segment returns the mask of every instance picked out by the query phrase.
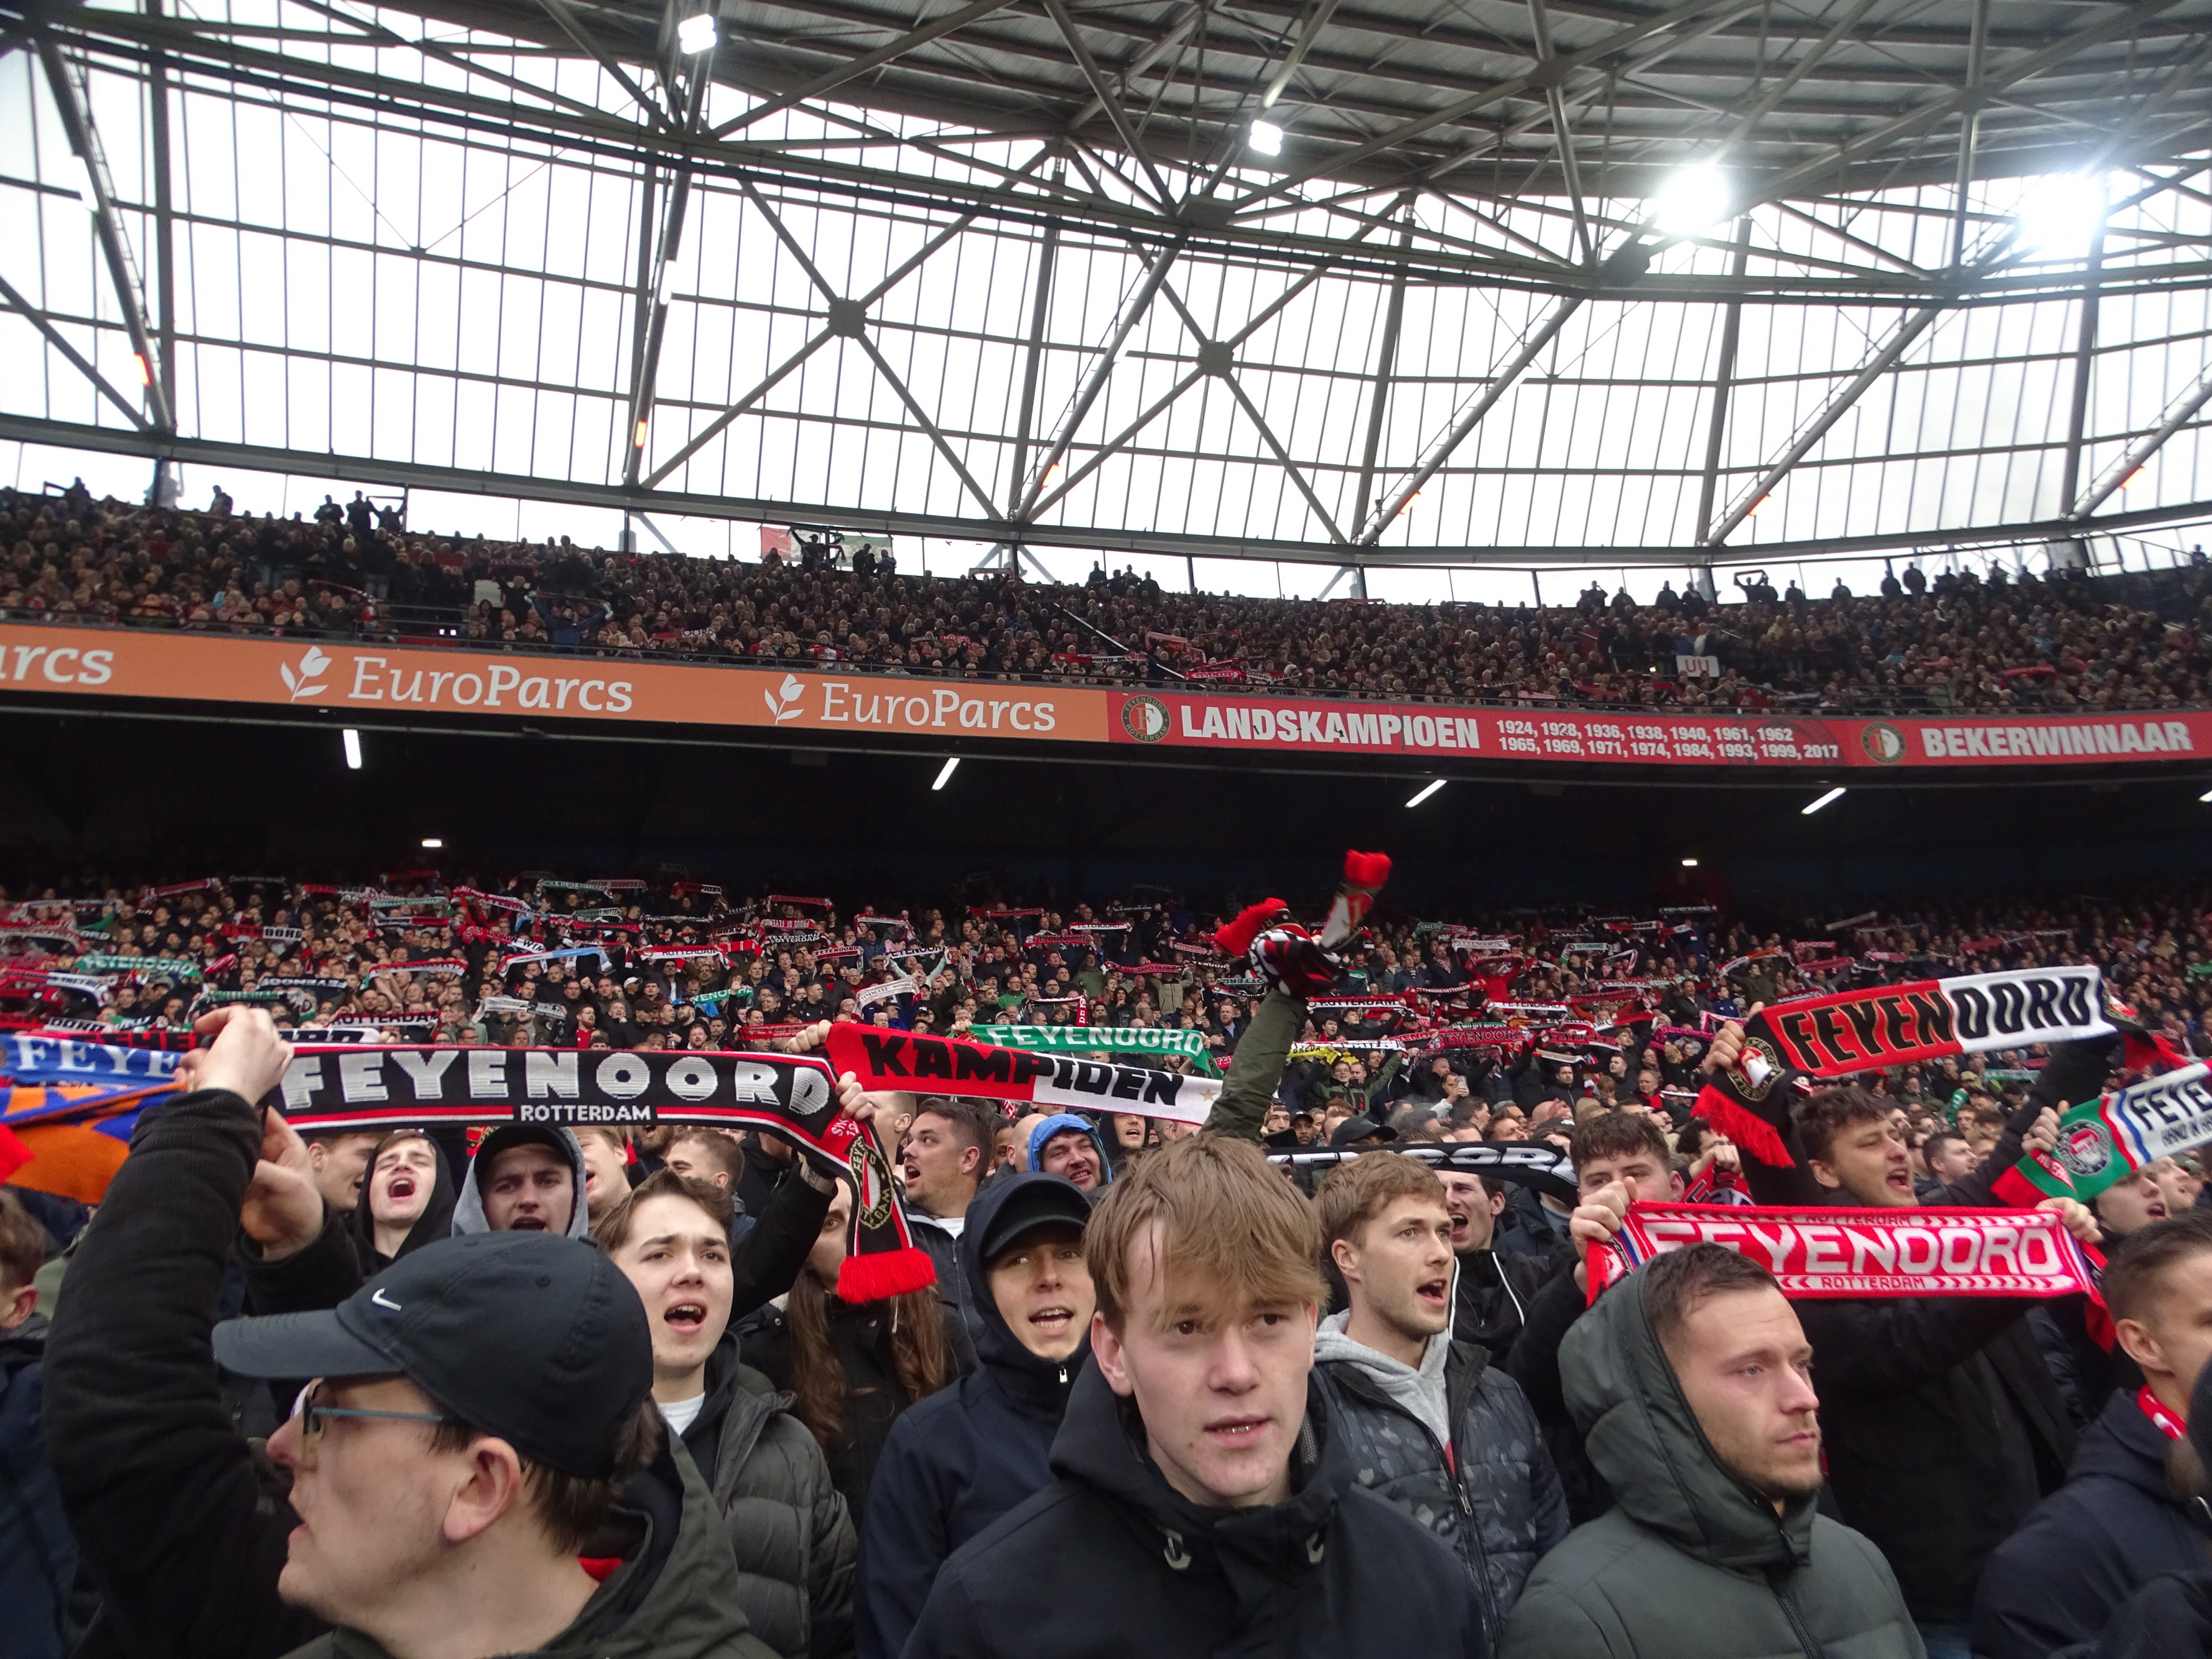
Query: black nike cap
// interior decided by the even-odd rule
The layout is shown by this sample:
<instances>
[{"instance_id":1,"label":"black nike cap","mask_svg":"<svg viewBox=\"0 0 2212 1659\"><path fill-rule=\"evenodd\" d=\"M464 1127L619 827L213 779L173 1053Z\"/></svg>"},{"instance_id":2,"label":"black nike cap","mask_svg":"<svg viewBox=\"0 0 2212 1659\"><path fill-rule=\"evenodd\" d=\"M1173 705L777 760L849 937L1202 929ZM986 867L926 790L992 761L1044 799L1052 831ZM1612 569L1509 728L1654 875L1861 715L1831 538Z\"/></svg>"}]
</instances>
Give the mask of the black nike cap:
<instances>
[{"instance_id":1,"label":"black nike cap","mask_svg":"<svg viewBox=\"0 0 2212 1659\"><path fill-rule=\"evenodd\" d=\"M434 1243L401 1259L333 1310L229 1321L214 1328L216 1358L231 1372L261 1378L406 1376L450 1413L511 1443L526 1458L580 1478L604 1479L612 1474L617 1431L650 1393L653 1374L650 1328L642 1304L628 1279L590 1243L564 1236L525 1231L457 1236Z\"/></svg>"}]
</instances>

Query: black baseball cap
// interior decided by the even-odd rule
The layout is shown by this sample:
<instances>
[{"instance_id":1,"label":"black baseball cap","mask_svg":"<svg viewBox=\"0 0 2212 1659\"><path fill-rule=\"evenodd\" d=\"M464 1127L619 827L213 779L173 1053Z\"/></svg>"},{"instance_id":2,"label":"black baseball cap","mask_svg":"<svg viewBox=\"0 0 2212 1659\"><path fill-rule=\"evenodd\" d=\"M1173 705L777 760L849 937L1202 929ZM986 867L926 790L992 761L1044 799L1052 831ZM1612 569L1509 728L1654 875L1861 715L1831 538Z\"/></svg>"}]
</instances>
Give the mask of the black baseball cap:
<instances>
[{"instance_id":1,"label":"black baseball cap","mask_svg":"<svg viewBox=\"0 0 2212 1659\"><path fill-rule=\"evenodd\" d=\"M611 1476L617 1431L650 1393L653 1376L650 1329L643 1305L628 1279L589 1243L560 1235L520 1231L457 1236L434 1243L399 1260L332 1310L229 1321L214 1328L215 1357L239 1375L264 1378L405 1376L457 1418L512 1443L526 1458L581 1479Z\"/></svg>"},{"instance_id":2,"label":"black baseball cap","mask_svg":"<svg viewBox=\"0 0 2212 1659\"><path fill-rule=\"evenodd\" d=\"M1092 1209L1085 1193L1061 1176L1030 1171L993 1212L987 1227L977 1241L979 1260L987 1263L1019 1242L1048 1228L1072 1228L1079 1234L1086 1227Z\"/></svg>"},{"instance_id":3,"label":"black baseball cap","mask_svg":"<svg viewBox=\"0 0 2212 1659\"><path fill-rule=\"evenodd\" d=\"M1348 1146L1370 1139L1383 1142L1395 1141L1398 1137L1395 1130L1368 1116L1354 1116L1343 1121L1331 1135L1329 1145L1333 1147Z\"/></svg>"}]
</instances>

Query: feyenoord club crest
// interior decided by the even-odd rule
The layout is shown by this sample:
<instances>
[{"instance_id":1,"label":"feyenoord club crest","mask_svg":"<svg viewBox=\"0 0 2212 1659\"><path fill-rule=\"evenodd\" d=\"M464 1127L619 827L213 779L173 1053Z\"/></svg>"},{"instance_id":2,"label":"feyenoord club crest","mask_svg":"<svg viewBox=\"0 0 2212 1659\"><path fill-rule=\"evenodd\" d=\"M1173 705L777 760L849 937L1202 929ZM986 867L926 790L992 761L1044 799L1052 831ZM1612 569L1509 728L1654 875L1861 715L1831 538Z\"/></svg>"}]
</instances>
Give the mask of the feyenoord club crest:
<instances>
[{"instance_id":1,"label":"feyenoord club crest","mask_svg":"<svg viewBox=\"0 0 2212 1659\"><path fill-rule=\"evenodd\" d=\"M2112 1161L2114 1150L2102 1125L2084 1122L2075 1127L2058 1141L2054 1153L2070 1176L2086 1179L2101 1173Z\"/></svg>"},{"instance_id":2,"label":"feyenoord club crest","mask_svg":"<svg viewBox=\"0 0 2212 1659\"><path fill-rule=\"evenodd\" d=\"M1785 1068L1777 1048L1763 1035L1748 1035L1732 1073L1736 1088L1746 1101L1762 1101Z\"/></svg>"},{"instance_id":3,"label":"feyenoord club crest","mask_svg":"<svg viewBox=\"0 0 2212 1659\"><path fill-rule=\"evenodd\" d=\"M1126 699L1121 710L1121 719L1126 732L1138 741L1149 744L1158 742L1168 734L1170 724L1169 710L1158 697L1140 694Z\"/></svg>"},{"instance_id":4,"label":"feyenoord club crest","mask_svg":"<svg viewBox=\"0 0 2212 1659\"><path fill-rule=\"evenodd\" d=\"M1861 737L1862 748L1869 759L1884 765L1893 765L1902 760L1907 752L1907 744L1901 732L1893 725L1886 721L1869 721L1863 730Z\"/></svg>"},{"instance_id":5,"label":"feyenoord club crest","mask_svg":"<svg viewBox=\"0 0 2212 1659\"><path fill-rule=\"evenodd\" d=\"M855 1200L863 1225L880 1226L888 1219L892 1200L892 1185L886 1164L873 1145L864 1138L855 1138L849 1149L848 1160L855 1184Z\"/></svg>"}]
</instances>

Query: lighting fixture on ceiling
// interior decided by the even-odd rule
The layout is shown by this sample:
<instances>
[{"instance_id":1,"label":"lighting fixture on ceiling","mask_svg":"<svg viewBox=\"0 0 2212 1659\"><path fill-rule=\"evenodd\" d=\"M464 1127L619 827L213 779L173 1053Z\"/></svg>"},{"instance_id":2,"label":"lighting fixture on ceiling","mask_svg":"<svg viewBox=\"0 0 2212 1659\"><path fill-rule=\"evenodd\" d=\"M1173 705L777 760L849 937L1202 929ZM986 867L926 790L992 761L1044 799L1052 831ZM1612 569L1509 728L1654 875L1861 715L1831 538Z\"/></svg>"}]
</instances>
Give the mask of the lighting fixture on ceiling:
<instances>
[{"instance_id":1,"label":"lighting fixture on ceiling","mask_svg":"<svg viewBox=\"0 0 2212 1659\"><path fill-rule=\"evenodd\" d=\"M1677 237L1694 236L1730 216L1733 193L1728 176L1715 166L1699 165L1683 168L1668 178L1650 202L1652 224L1664 235Z\"/></svg>"},{"instance_id":2,"label":"lighting fixture on ceiling","mask_svg":"<svg viewBox=\"0 0 2212 1659\"><path fill-rule=\"evenodd\" d=\"M1430 782L1406 802L1407 808L1416 807L1434 795L1444 787L1446 780L1439 779Z\"/></svg>"},{"instance_id":3,"label":"lighting fixture on ceiling","mask_svg":"<svg viewBox=\"0 0 2212 1659\"><path fill-rule=\"evenodd\" d=\"M363 765L362 750L358 730L348 728L342 731L342 745L344 760L349 769L360 770Z\"/></svg>"},{"instance_id":4,"label":"lighting fixture on ceiling","mask_svg":"<svg viewBox=\"0 0 2212 1659\"><path fill-rule=\"evenodd\" d=\"M932 791L940 791L945 787L959 764L959 757L947 757L932 785Z\"/></svg>"},{"instance_id":5,"label":"lighting fixture on ceiling","mask_svg":"<svg viewBox=\"0 0 2212 1659\"><path fill-rule=\"evenodd\" d=\"M696 56L711 51L718 41L715 19L710 14L702 13L684 18L678 26L677 36L679 47L685 54Z\"/></svg>"},{"instance_id":6,"label":"lighting fixture on ceiling","mask_svg":"<svg viewBox=\"0 0 2212 1659\"><path fill-rule=\"evenodd\" d=\"M1261 155L1273 156L1280 155L1285 136L1285 129L1278 124L1262 119L1256 119L1251 123L1249 133L1249 142L1251 149Z\"/></svg>"},{"instance_id":7,"label":"lighting fixture on ceiling","mask_svg":"<svg viewBox=\"0 0 2212 1659\"><path fill-rule=\"evenodd\" d=\"M440 850L443 848L444 843L441 837L423 837L420 843L422 850Z\"/></svg>"},{"instance_id":8,"label":"lighting fixture on ceiling","mask_svg":"<svg viewBox=\"0 0 2212 1659\"><path fill-rule=\"evenodd\" d=\"M1844 787L1839 786L1831 788L1800 810L1802 816L1813 816L1844 796L1846 791Z\"/></svg>"},{"instance_id":9,"label":"lighting fixture on ceiling","mask_svg":"<svg viewBox=\"0 0 2212 1659\"><path fill-rule=\"evenodd\" d=\"M1686 857L1680 860L1681 866L1685 868L1697 868L1699 865L1699 860L1694 857Z\"/></svg>"},{"instance_id":10,"label":"lighting fixture on ceiling","mask_svg":"<svg viewBox=\"0 0 2212 1659\"><path fill-rule=\"evenodd\" d=\"M2101 176L2070 173L2049 175L2031 181L2020 197L2014 213L2021 246L2052 259L2077 258L2086 256L2108 211L2106 182Z\"/></svg>"}]
</instances>

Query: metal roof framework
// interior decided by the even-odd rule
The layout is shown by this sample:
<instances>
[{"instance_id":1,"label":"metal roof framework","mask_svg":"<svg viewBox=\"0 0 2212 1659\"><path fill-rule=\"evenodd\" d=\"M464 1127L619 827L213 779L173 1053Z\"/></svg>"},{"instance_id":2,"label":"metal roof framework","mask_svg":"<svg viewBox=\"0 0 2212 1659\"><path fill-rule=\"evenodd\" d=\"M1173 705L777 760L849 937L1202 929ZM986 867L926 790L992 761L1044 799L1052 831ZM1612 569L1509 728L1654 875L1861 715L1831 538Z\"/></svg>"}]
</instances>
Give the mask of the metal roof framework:
<instances>
[{"instance_id":1,"label":"metal roof framework","mask_svg":"<svg viewBox=\"0 0 2212 1659\"><path fill-rule=\"evenodd\" d=\"M686 54L677 28L702 2L134 0L131 8L0 6L0 199L24 233L0 244L0 427L9 438L182 459L251 454L307 475L448 480L643 512L820 521L1000 543L1160 549L1350 563L1693 562L1792 551L1985 543L2212 516L2204 422L2212 321L2212 0L1693 0L1661 8L1590 0L1017 0L900 9L842 0L720 0L714 50ZM2100 231L2057 246L2026 230L2051 175L2089 179L2109 192ZM1653 210L1687 169L1710 198L1688 228ZM1285 135L1272 159L1251 145L1261 118Z\"/></svg>"}]
</instances>

